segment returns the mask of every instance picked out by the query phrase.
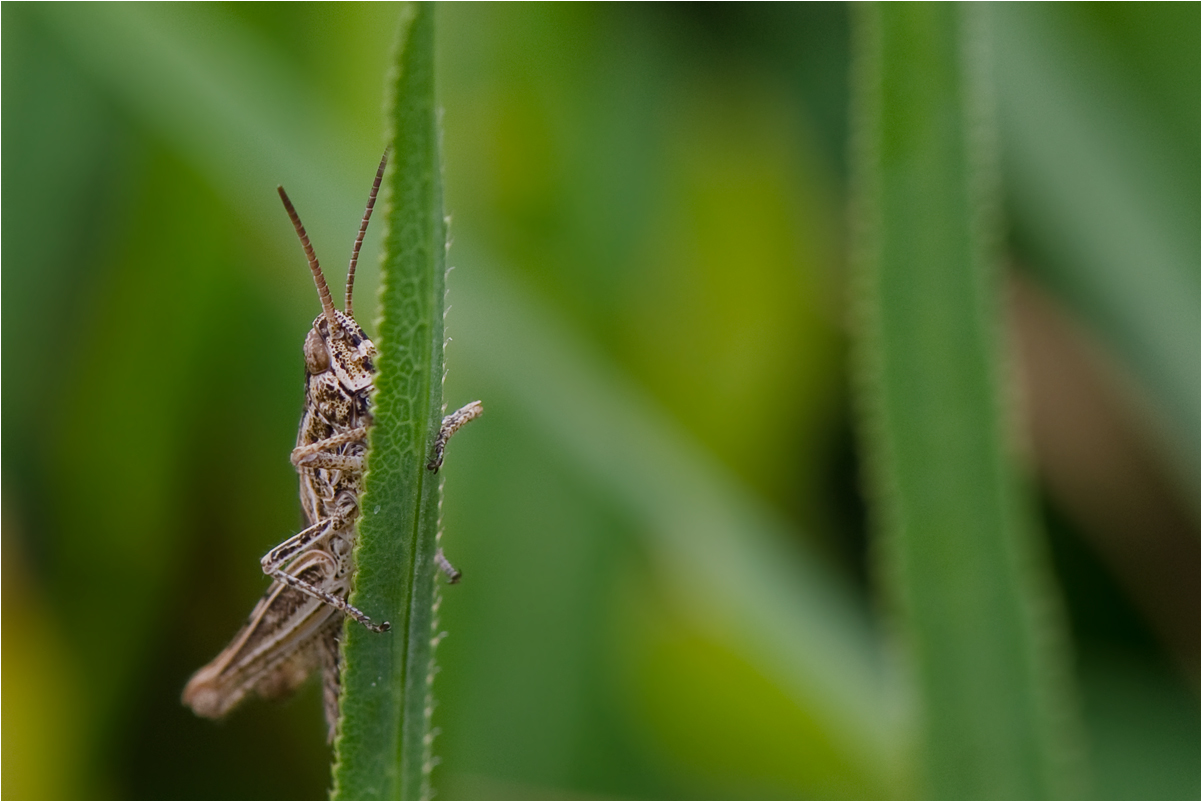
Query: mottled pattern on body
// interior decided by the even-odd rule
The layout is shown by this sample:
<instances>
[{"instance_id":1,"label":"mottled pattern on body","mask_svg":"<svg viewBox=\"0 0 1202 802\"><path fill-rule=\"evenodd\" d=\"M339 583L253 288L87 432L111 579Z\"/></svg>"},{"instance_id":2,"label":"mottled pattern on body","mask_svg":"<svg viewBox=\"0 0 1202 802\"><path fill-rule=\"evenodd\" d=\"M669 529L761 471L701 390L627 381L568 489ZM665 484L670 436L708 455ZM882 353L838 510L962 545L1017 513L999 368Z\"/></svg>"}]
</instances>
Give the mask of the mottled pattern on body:
<instances>
[{"instance_id":1,"label":"mottled pattern on body","mask_svg":"<svg viewBox=\"0 0 1202 802\"><path fill-rule=\"evenodd\" d=\"M336 309L304 227L282 187L278 191L297 232L315 282L322 308L303 344L305 368L305 400L297 440L290 458L299 475L300 501L308 526L270 551L261 559L261 568L273 581L233 640L213 661L196 672L185 688L181 699L199 715L212 718L224 716L251 693L270 699L293 691L320 665L323 670L323 696L329 739L334 739L339 715L340 677L340 641L345 616L378 633L389 630L389 622L378 623L348 603L353 577L353 555L365 467L367 433L372 423L371 400L374 384L376 349L351 314L354 269L386 163L381 160L348 268L345 312ZM478 400L445 418L435 442L429 468L437 471L447 439L461 426L483 412ZM452 583L461 575L439 551L435 558Z\"/></svg>"},{"instance_id":2,"label":"mottled pattern on body","mask_svg":"<svg viewBox=\"0 0 1202 802\"><path fill-rule=\"evenodd\" d=\"M336 328L324 315L317 317L305 344L305 403L292 460L299 472L301 506L309 526L264 556L263 569L275 579L227 649L194 676L184 691L184 699L200 716L222 717L251 692L270 699L294 691L319 664L323 668L324 698L329 734L332 739L338 716L339 678L339 640L345 613L376 629L383 629L347 603L353 572L352 555L366 449L365 435L372 422L370 408L375 348L354 320L335 310Z\"/></svg>"}]
</instances>

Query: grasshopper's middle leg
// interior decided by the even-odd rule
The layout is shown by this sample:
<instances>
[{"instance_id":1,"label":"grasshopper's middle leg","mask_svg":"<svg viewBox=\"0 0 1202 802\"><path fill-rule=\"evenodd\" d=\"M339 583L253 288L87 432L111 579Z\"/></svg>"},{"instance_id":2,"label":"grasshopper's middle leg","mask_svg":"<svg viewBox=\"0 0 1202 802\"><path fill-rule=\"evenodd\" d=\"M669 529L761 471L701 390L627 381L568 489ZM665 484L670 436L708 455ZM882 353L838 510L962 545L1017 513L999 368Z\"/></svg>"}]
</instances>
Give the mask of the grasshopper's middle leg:
<instances>
[{"instance_id":1,"label":"grasshopper's middle leg","mask_svg":"<svg viewBox=\"0 0 1202 802\"><path fill-rule=\"evenodd\" d=\"M391 626L389 622L385 621L377 625L364 613L348 603L345 599L334 595L277 567L267 572L272 578L334 607L374 632L384 632L389 630Z\"/></svg>"},{"instance_id":2,"label":"grasshopper's middle leg","mask_svg":"<svg viewBox=\"0 0 1202 802\"><path fill-rule=\"evenodd\" d=\"M383 632L390 628L389 621L378 625L374 624L369 617L340 597L330 593L285 571L284 566L313 547L327 532L345 527L355 514L354 508L348 508L303 530L273 549L261 559L261 565L265 574L302 592L329 604L375 632ZM330 560L334 558L323 555Z\"/></svg>"},{"instance_id":3,"label":"grasshopper's middle leg","mask_svg":"<svg viewBox=\"0 0 1202 802\"><path fill-rule=\"evenodd\" d=\"M483 414L482 403L478 400L468 404L444 418L432 449L433 454L426 467L436 474L442 465L446 444L459 428ZM441 548L437 548L434 559L436 564L447 577L449 584L455 584L462 578L462 573L451 564Z\"/></svg>"}]
</instances>

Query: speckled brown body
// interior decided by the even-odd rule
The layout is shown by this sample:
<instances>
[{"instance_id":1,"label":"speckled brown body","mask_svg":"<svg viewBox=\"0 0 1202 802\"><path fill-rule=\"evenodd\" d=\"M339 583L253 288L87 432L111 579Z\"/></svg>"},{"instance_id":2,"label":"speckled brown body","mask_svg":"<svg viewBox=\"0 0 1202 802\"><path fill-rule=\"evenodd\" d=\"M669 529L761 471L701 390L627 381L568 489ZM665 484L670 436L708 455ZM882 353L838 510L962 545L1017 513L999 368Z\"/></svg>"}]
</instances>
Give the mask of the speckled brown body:
<instances>
[{"instance_id":1,"label":"speckled brown body","mask_svg":"<svg viewBox=\"0 0 1202 802\"><path fill-rule=\"evenodd\" d=\"M301 504L308 526L270 551L261 560L262 570L274 580L230 644L211 662L196 672L185 687L182 699L198 715L211 718L224 716L250 694L271 698L292 692L319 666L323 667L325 712L331 741L335 735L339 709L340 663L339 642L346 616L378 633L390 629L387 621L377 624L347 601L351 591L356 527L363 482L377 350L353 317L351 299L356 260L386 164L381 161L348 269L345 312L336 310L306 232L282 187L278 190L304 248L323 309L306 337L303 348L305 367L305 402L296 444L290 459L299 472ZM483 413L479 400L446 417L434 444L427 469L438 471L447 439L462 425ZM461 575L438 550L435 560L453 584Z\"/></svg>"},{"instance_id":2,"label":"speckled brown body","mask_svg":"<svg viewBox=\"0 0 1202 802\"><path fill-rule=\"evenodd\" d=\"M300 499L308 527L264 556L263 569L275 578L240 632L216 659L196 673L185 690L183 699L199 716L222 717L250 693L274 698L292 692L319 664L323 669L325 709L331 738L338 716L339 674L338 643L345 613L374 629L383 630L345 602L351 590L355 525L362 486L366 431L371 424L370 404L375 348L355 321L338 311L334 336L324 316L317 318L305 344L305 406L292 459L300 475Z\"/></svg>"},{"instance_id":3,"label":"speckled brown body","mask_svg":"<svg viewBox=\"0 0 1202 802\"><path fill-rule=\"evenodd\" d=\"M356 261L385 166L382 159L355 245L348 274L346 312L336 310L307 235L282 187L278 190L297 232L314 277L323 310L304 341L305 402L296 445L291 458L299 474L301 504L308 526L262 557L262 570L274 579L233 641L211 662L196 672L185 687L181 700L199 715L214 718L224 716L250 694L273 698L293 691L319 665L323 667L325 711L331 740L338 720L339 686L339 640L345 615L378 632L388 630L387 622L378 625L347 602L351 587L359 498L362 488L376 349L352 316L350 300Z\"/></svg>"},{"instance_id":4,"label":"speckled brown body","mask_svg":"<svg viewBox=\"0 0 1202 802\"><path fill-rule=\"evenodd\" d=\"M363 465L366 449L365 435L372 422L370 410L375 349L354 321L340 313L347 343L329 344L328 328L322 317L315 321L313 332L330 353L334 363L341 361L343 370L337 371L332 367L320 371L321 363L306 358L306 402L299 429L293 460L300 474L300 498L303 511L310 526L326 521L349 521L353 526L332 528L326 535L330 550L339 556L353 545L354 532L353 521L358 509L358 499L362 491ZM331 467L321 467L319 454L346 459L346 466L331 462ZM343 382L347 376L355 377L350 388ZM348 562L343 558L341 569L349 574Z\"/></svg>"}]
</instances>

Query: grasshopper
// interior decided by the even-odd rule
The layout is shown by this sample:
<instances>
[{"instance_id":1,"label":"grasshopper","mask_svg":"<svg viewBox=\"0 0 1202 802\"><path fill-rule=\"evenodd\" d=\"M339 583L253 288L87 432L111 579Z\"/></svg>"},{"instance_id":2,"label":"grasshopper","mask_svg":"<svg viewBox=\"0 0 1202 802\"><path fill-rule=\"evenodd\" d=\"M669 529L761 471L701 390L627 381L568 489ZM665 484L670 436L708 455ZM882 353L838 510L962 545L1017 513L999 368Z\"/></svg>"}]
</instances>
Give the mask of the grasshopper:
<instances>
[{"instance_id":1,"label":"grasshopper","mask_svg":"<svg viewBox=\"0 0 1202 802\"><path fill-rule=\"evenodd\" d=\"M390 622L377 623L347 601L352 585L354 544L365 467L366 437L372 422L371 403L377 351L353 316L352 297L355 267L387 162L386 152L376 175L353 249L346 282L345 311L337 311L307 234L282 185L277 190L299 238L315 282L322 308L304 342L305 402L292 462L300 476L300 499L308 526L267 553L261 560L262 571L274 580L232 641L213 661L196 672L183 690L182 701L201 717L221 718L251 693L267 698L281 697L297 688L319 665L323 671L323 699L329 739L333 741L339 714L340 674L340 641L346 616L375 632L387 632ZM447 441L460 427L483 413L479 400L445 417L425 468L437 473ZM434 560L453 584L462 576L438 549Z\"/></svg>"}]
</instances>

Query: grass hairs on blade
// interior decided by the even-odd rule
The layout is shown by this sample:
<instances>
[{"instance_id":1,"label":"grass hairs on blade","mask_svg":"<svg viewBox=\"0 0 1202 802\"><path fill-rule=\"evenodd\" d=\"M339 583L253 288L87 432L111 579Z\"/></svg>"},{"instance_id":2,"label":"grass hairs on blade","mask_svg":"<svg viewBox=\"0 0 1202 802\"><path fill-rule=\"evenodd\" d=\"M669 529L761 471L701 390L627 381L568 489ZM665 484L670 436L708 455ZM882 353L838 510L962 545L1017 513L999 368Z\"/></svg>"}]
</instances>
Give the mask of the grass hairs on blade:
<instances>
[{"instance_id":1,"label":"grass hairs on blade","mask_svg":"<svg viewBox=\"0 0 1202 802\"><path fill-rule=\"evenodd\" d=\"M402 5L387 91L385 116L391 161L382 184L385 223L380 296L381 312L376 331L378 354L370 445L356 549L357 575L349 603L392 622L393 632L381 637L360 626L348 626L344 632L341 717L334 746L333 799L418 799L432 795L434 649L438 637L439 573L458 576L439 551L442 477L436 475L447 436L481 412L478 402L446 417L443 396L445 330L447 230L443 199L438 108L434 96L434 6L407 3Z\"/></svg>"}]
</instances>

